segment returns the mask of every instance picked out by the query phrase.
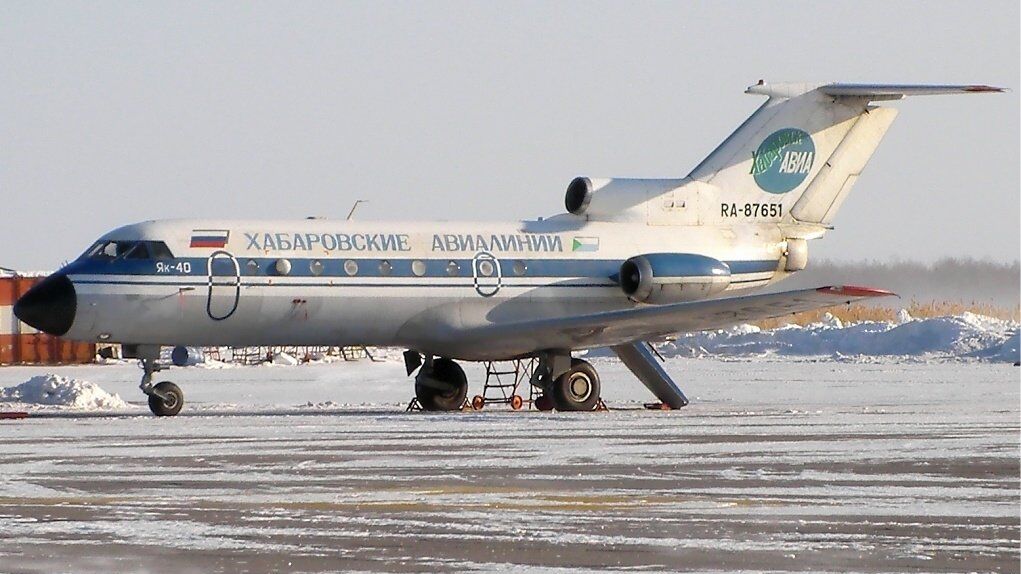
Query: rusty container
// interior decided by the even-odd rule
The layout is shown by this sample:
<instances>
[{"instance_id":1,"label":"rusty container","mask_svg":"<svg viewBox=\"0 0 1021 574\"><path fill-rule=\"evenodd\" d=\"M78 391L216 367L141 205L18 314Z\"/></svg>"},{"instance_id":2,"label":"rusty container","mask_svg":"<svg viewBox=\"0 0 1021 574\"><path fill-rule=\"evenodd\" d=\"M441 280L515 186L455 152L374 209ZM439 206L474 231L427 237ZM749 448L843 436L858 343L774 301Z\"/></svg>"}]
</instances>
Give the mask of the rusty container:
<instances>
[{"instance_id":1,"label":"rusty container","mask_svg":"<svg viewBox=\"0 0 1021 574\"><path fill-rule=\"evenodd\" d=\"M44 278L43 276L7 275L0 275L0 365L21 364L41 364L41 365L90 363L95 361L96 345L92 343L77 342L64 339L39 332L18 320L13 313L13 306L19 297Z\"/></svg>"}]
</instances>

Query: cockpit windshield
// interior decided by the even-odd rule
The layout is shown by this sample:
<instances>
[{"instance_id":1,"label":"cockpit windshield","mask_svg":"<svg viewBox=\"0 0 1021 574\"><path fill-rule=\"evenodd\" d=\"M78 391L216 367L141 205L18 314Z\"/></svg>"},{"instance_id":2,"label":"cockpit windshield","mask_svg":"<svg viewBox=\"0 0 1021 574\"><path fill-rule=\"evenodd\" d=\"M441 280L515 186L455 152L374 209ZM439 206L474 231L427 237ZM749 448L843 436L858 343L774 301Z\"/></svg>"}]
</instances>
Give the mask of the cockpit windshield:
<instances>
[{"instance_id":1,"label":"cockpit windshield","mask_svg":"<svg viewBox=\"0 0 1021 574\"><path fill-rule=\"evenodd\" d=\"M92 260L111 261L116 259L139 260L158 260L173 259L174 257L168 246L163 241L99 241L87 250L81 258Z\"/></svg>"}]
</instances>

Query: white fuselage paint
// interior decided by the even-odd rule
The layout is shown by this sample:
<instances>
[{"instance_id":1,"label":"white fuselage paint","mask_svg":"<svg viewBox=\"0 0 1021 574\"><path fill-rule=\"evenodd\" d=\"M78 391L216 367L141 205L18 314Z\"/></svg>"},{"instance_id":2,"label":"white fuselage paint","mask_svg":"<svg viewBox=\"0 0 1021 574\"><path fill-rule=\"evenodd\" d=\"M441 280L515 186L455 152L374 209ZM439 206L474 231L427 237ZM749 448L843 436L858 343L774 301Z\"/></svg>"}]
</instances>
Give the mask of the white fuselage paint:
<instances>
[{"instance_id":1,"label":"white fuselage paint","mask_svg":"<svg viewBox=\"0 0 1021 574\"><path fill-rule=\"evenodd\" d=\"M473 360L510 358L545 349L540 336L526 345L476 344L458 335L467 328L638 307L624 295L614 276L624 259L650 253L695 253L728 262L734 271L728 292L764 286L782 278L783 237L776 224L725 226L669 226L587 221L570 215L541 220L512 223L414 223L317 220L263 221L170 220L139 223L109 232L102 240L156 240L166 242L175 259L126 263L78 260L65 268L79 297L76 318L67 336L73 339L148 344L201 346L338 345L395 345L437 355Z\"/></svg>"}]
</instances>

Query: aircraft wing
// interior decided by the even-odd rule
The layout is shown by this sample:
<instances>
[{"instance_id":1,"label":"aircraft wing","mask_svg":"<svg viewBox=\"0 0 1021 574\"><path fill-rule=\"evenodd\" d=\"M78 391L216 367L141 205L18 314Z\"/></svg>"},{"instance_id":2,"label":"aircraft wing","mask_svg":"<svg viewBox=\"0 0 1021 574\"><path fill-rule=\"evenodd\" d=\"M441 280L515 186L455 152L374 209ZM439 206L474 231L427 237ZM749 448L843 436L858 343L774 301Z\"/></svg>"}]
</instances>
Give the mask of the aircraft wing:
<instances>
[{"instance_id":1,"label":"aircraft wing","mask_svg":"<svg viewBox=\"0 0 1021 574\"><path fill-rule=\"evenodd\" d=\"M541 341L545 348L575 349L615 345L641 340L655 340L674 333L714 329L811 310L839 305L870 298L896 295L890 291L854 286L830 286L819 288L637 308L584 315L499 324L469 330L466 336L476 342L491 341L500 345L515 344L527 345L527 341Z\"/></svg>"}]
</instances>

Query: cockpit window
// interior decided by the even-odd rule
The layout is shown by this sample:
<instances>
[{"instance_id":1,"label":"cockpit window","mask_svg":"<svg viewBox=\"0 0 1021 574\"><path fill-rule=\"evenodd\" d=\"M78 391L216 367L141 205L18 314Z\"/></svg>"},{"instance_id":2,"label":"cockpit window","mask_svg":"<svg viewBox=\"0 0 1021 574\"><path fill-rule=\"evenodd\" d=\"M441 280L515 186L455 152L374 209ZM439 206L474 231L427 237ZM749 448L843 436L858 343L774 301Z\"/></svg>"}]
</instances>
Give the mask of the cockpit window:
<instances>
[{"instance_id":1,"label":"cockpit window","mask_svg":"<svg viewBox=\"0 0 1021 574\"><path fill-rule=\"evenodd\" d=\"M145 242L137 242L126 250L124 257L125 259L142 260L149 259L149 251Z\"/></svg>"},{"instance_id":2,"label":"cockpit window","mask_svg":"<svg viewBox=\"0 0 1021 574\"><path fill-rule=\"evenodd\" d=\"M173 259L173 255L168 246L163 241L99 241L83 254L83 259L110 261L121 258L132 260Z\"/></svg>"},{"instance_id":3,"label":"cockpit window","mask_svg":"<svg viewBox=\"0 0 1021 574\"><path fill-rule=\"evenodd\" d=\"M114 260L120 253L118 246L118 242L108 241L100 241L95 244L88 250L84 256L85 259L108 260Z\"/></svg>"},{"instance_id":4,"label":"cockpit window","mask_svg":"<svg viewBox=\"0 0 1021 574\"><path fill-rule=\"evenodd\" d=\"M149 252L150 256L154 259L160 260L163 259L172 259L175 257L167 245L161 241L148 242Z\"/></svg>"}]
</instances>

